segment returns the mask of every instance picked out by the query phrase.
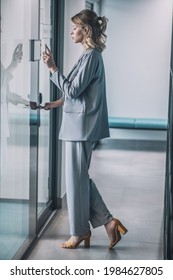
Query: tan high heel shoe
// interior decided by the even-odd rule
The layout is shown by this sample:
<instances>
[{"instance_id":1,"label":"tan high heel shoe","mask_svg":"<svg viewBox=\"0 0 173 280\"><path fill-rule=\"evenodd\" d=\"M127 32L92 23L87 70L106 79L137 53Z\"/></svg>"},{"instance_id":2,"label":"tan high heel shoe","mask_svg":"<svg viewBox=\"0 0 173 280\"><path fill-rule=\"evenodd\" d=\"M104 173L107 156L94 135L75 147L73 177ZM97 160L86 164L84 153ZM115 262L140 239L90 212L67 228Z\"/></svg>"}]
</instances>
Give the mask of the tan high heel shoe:
<instances>
[{"instance_id":1,"label":"tan high heel shoe","mask_svg":"<svg viewBox=\"0 0 173 280\"><path fill-rule=\"evenodd\" d=\"M126 230L128 229L124 227L118 219L114 219L118 225L118 229L120 233L121 232L124 236L125 232L126 234L128 230Z\"/></svg>"},{"instance_id":2,"label":"tan high heel shoe","mask_svg":"<svg viewBox=\"0 0 173 280\"><path fill-rule=\"evenodd\" d=\"M121 239L121 235L120 233L124 234L123 235L128 231L121 223L118 219L113 218L113 220L114 220L116 224L115 225L115 230L114 228L115 232L115 238L114 240L110 242L109 247L109 249L112 249Z\"/></svg>"},{"instance_id":3,"label":"tan high heel shoe","mask_svg":"<svg viewBox=\"0 0 173 280\"><path fill-rule=\"evenodd\" d=\"M73 236L67 241L62 244L61 247L67 249L76 249L83 240L84 242L84 248L88 248L90 247L90 243L91 231L88 232L88 233L82 236Z\"/></svg>"}]
</instances>

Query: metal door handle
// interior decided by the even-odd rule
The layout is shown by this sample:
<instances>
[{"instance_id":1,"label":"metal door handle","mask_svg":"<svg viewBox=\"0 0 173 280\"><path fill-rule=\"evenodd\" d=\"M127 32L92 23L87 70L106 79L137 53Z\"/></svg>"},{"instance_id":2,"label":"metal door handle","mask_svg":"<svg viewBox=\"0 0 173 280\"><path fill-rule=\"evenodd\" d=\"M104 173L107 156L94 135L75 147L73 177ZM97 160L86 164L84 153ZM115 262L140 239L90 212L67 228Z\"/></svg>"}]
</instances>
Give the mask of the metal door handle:
<instances>
[{"instance_id":1,"label":"metal door handle","mask_svg":"<svg viewBox=\"0 0 173 280\"><path fill-rule=\"evenodd\" d=\"M40 105L42 103L43 99L42 93L40 93L38 95L38 99Z\"/></svg>"}]
</instances>

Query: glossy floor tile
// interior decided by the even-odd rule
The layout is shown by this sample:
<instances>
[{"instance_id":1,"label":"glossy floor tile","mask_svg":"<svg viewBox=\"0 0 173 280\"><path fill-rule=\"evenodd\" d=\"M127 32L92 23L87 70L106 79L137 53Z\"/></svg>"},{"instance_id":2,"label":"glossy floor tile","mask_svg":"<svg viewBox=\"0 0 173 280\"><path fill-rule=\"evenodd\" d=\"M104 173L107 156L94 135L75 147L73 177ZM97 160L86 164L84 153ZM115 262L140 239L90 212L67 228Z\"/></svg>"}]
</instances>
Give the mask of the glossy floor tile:
<instances>
[{"instance_id":1,"label":"glossy floor tile","mask_svg":"<svg viewBox=\"0 0 173 280\"><path fill-rule=\"evenodd\" d=\"M127 234L123 236L120 242L115 246L113 250L108 250L108 239L104 227L102 227L92 230L91 246L87 249L83 248L82 244L76 249L67 250L60 247L62 242L69 238L69 230L67 210L65 203L62 209L58 211L48 228L45 231L28 257L29 260L40 260L44 259L51 260L93 260L156 260L163 259L163 215L164 191L166 148L166 142L142 141L133 141L106 139L108 140L101 141L94 151L90 171L90 175L94 180L105 202L113 215L121 220L128 229Z\"/></svg>"}]
</instances>

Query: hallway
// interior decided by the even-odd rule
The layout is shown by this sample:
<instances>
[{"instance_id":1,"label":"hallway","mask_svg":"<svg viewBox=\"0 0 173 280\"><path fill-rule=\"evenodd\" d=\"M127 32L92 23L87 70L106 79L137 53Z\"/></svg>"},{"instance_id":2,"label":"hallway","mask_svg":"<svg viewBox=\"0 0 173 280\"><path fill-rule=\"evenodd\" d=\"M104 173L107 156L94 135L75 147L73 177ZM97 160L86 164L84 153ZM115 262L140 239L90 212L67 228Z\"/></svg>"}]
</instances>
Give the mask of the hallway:
<instances>
[{"instance_id":1,"label":"hallway","mask_svg":"<svg viewBox=\"0 0 173 280\"><path fill-rule=\"evenodd\" d=\"M119 218L128 229L127 235L122 236L121 240L113 250L108 251L108 240L103 226L92 231L91 246L89 249L84 249L81 244L76 250L69 250L61 249L61 243L69 238L69 232L68 219L66 205L63 205L62 209L58 210L56 215L42 235L35 247L28 257L28 260L80 260L84 259L93 260L163 260L163 212L164 194L165 172L166 146L166 142L156 141L137 141L106 139L101 142L94 151L90 171L91 176L94 180L111 212L115 217Z\"/></svg>"}]
</instances>

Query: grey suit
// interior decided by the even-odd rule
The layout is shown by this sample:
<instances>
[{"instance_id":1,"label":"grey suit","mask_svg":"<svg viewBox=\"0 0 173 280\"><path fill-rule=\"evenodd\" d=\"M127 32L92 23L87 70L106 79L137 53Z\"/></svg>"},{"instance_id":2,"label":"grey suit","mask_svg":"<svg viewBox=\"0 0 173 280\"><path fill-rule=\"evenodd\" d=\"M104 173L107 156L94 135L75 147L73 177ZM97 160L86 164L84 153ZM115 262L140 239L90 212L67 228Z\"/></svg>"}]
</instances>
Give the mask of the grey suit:
<instances>
[{"instance_id":1,"label":"grey suit","mask_svg":"<svg viewBox=\"0 0 173 280\"><path fill-rule=\"evenodd\" d=\"M108 119L106 96L104 67L101 53L96 49L91 49L84 52L74 66L67 78L66 78L58 71L53 74L51 78L52 80L64 94L63 118L59 138L63 140L73 141L96 140L104 138L109 136Z\"/></svg>"},{"instance_id":2,"label":"grey suit","mask_svg":"<svg viewBox=\"0 0 173 280\"><path fill-rule=\"evenodd\" d=\"M66 145L66 180L67 198L70 226L70 231L71 235L81 235L87 232L90 228L89 221L95 227L105 224L110 221L112 217L96 187L95 183L90 179L88 171L92 152L92 145L94 141L107 137L109 137L108 118L106 98L105 77L104 66L101 53L96 49L91 49L84 52L74 66L67 78L57 71L52 75L51 79L63 93L64 104L63 109L63 115L59 138L65 141Z\"/></svg>"}]
</instances>

